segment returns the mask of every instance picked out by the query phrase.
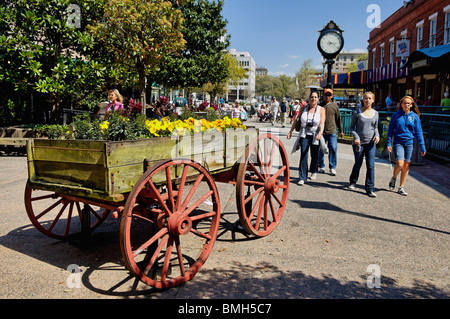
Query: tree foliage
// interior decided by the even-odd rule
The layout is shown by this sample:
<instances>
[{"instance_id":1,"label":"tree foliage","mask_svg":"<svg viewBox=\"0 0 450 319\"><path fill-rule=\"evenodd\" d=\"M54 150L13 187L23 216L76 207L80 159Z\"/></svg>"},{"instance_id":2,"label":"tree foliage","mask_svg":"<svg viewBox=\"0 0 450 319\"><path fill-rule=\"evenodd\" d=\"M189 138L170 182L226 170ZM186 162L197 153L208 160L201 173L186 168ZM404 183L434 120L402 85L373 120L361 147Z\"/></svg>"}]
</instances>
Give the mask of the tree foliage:
<instances>
[{"instance_id":1,"label":"tree foliage","mask_svg":"<svg viewBox=\"0 0 450 319\"><path fill-rule=\"evenodd\" d=\"M306 60L293 78L286 75L282 75L275 77L270 75L258 76L256 78L256 93L258 96L269 97L276 97L280 99L284 97L293 98L305 97L308 93L307 86L312 84L315 72L315 71L312 65L312 60Z\"/></svg>"},{"instance_id":2,"label":"tree foliage","mask_svg":"<svg viewBox=\"0 0 450 319\"><path fill-rule=\"evenodd\" d=\"M26 92L34 92L47 93L51 104L54 118L59 114L61 102L68 99L72 99L75 94L82 95L100 87L104 67L95 61L84 61L80 56L90 56L94 47L94 40L86 31L86 22L100 16L102 11L102 1L90 0L85 1L63 0L21 0L11 1L3 1L0 7L0 57L0 81L13 84L15 90Z\"/></svg>"},{"instance_id":3,"label":"tree foliage","mask_svg":"<svg viewBox=\"0 0 450 319\"><path fill-rule=\"evenodd\" d=\"M180 6L183 13L183 36L187 44L180 54L171 54L164 57L160 69L152 74L152 80L169 87L177 88L194 87L201 87L207 83L217 83L226 81L228 77L228 61L226 60L227 50L229 46L229 40L226 29L227 21L222 17L221 13L223 6L223 0L216 1L198 0L191 0Z\"/></svg>"},{"instance_id":4,"label":"tree foliage","mask_svg":"<svg viewBox=\"0 0 450 319\"><path fill-rule=\"evenodd\" d=\"M29 102L31 95L36 99L39 95L39 112L46 111L41 103L44 99L51 107L56 122L63 107L74 106L89 109L96 105L107 87L131 88L138 84L141 100L145 103L145 81L147 77L160 84L179 87L188 86L200 87L206 83L221 83L227 80L230 73L226 53L229 43L225 28L227 23L221 15L223 1L195 0L5 0L0 3L0 88L8 91L0 99L0 117L10 119L30 111ZM22 105L22 110L17 110L16 102Z\"/></svg>"},{"instance_id":5,"label":"tree foliage","mask_svg":"<svg viewBox=\"0 0 450 319\"><path fill-rule=\"evenodd\" d=\"M182 32L183 19L181 11L173 7L172 1L162 0L107 0L103 19L97 23L90 26L93 35L105 46L105 50L113 57L113 61L123 71L134 75L138 78L140 97L145 109L145 80L147 75L157 68L164 57L171 54L176 54L184 47L185 43Z\"/></svg>"}]
</instances>

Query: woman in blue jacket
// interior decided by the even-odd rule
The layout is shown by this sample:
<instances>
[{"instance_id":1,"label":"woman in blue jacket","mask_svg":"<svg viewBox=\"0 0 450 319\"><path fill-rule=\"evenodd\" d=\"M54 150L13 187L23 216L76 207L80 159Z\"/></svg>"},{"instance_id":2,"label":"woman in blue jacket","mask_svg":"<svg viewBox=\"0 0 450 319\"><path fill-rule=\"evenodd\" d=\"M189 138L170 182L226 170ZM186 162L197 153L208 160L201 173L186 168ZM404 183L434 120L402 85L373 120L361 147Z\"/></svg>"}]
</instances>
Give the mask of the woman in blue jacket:
<instances>
[{"instance_id":1,"label":"woman in blue jacket","mask_svg":"<svg viewBox=\"0 0 450 319\"><path fill-rule=\"evenodd\" d=\"M426 156L426 149L420 119L420 112L412 97L406 95L400 102L398 111L394 113L390 121L386 145L388 153L394 152L396 163L392 178L389 184L390 190L394 190L398 174L401 172L400 183L398 193L404 196L408 195L404 189L406 179L409 173L409 169L414 147L414 139L415 137L420 147L422 156Z\"/></svg>"}]
</instances>

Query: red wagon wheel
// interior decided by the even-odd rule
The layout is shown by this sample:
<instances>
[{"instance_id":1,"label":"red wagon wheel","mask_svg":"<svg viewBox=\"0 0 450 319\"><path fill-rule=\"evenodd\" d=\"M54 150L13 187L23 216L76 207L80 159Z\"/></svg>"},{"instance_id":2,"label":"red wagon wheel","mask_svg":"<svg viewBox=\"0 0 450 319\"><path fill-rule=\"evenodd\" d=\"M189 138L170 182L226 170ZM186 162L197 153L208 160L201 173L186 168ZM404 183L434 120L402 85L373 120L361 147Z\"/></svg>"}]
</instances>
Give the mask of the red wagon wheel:
<instances>
[{"instance_id":1,"label":"red wagon wheel","mask_svg":"<svg viewBox=\"0 0 450 319\"><path fill-rule=\"evenodd\" d=\"M289 166L287 154L283 145L277 137L269 133L270 134L261 135L247 147L246 153L241 162L238 173L236 188L237 206L241 223L244 228L248 233L260 237L268 236L276 227L280 221L286 206L289 190Z\"/></svg>"},{"instance_id":2,"label":"red wagon wheel","mask_svg":"<svg viewBox=\"0 0 450 319\"><path fill-rule=\"evenodd\" d=\"M189 160L179 159L164 161L154 166L145 173L136 184L129 196L122 217L120 239L122 253L127 267L130 272L148 285L158 288L168 288L182 284L193 278L203 265L208 257L216 240L220 217L220 204L218 192L214 181L209 173L199 164ZM179 172L179 177L175 180L175 171Z\"/></svg>"},{"instance_id":3,"label":"red wagon wheel","mask_svg":"<svg viewBox=\"0 0 450 319\"><path fill-rule=\"evenodd\" d=\"M52 238L63 240L76 233L80 233L85 227L92 231L102 223L107 217L110 211L99 207L94 203L84 204L68 196L49 191L35 190L27 183L25 190L25 197L24 199L27 213L30 220L36 228L44 234Z\"/></svg>"}]
</instances>

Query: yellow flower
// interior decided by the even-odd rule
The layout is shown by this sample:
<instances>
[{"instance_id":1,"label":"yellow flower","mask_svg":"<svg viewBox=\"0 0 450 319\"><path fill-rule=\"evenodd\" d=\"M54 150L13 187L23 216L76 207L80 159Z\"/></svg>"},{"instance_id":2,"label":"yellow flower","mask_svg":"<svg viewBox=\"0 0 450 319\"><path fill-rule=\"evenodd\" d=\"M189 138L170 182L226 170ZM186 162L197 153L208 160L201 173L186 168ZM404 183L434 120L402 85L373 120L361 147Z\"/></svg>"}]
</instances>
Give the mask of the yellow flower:
<instances>
[{"instance_id":1,"label":"yellow flower","mask_svg":"<svg viewBox=\"0 0 450 319\"><path fill-rule=\"evenodd\" d=\"M99 125L103 133L109 128L110 123L107 121L104 122Z\"/></svg>"}]
</instances>

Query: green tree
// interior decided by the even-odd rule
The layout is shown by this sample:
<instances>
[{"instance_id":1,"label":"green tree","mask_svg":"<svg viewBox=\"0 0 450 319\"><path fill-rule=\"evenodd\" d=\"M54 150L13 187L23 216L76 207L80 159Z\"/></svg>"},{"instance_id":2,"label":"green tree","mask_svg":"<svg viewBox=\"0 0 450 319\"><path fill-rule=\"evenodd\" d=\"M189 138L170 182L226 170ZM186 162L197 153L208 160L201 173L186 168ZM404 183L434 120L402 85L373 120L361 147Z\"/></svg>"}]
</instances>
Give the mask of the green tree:
<instances>
[{"instance_id":1,"label":"green tree","mask_svg":"<svg viewBox=\"0 0 450 319\"><path fill-rule=\"evenodd\" d=\"M256 95L264 97L275 97L279 98L282 94L280 92L280 88L282 85L280 78L269 75L263 75L261 76L257 76L256 79L255 89L256 91Z\"/></svg>"},{"instance_id":2,"label":"green tree","mask_svg":"<svg viewBox=\"0 0 450 319\"><path fill-rule=\"evenodd\" d=\"M310 59L304 61L298 72L297 70L295 82L296 88L296 97L304 97L308 94L308 90L305 88L313 83L315 71L312 64L313 61Z\"/></svg>"},{"instance_id":3,"label":"green tree","mask_svg":"<svg viewBox=\"0 0 450 319\"><path fill-rule=\"evenodd\" d=\"M284 97L290 98L288 97L294 98L296 93L295 82L294 78L290 77L286 75L281 75L280 74L279 79L280 86L278 87L278 91L276 95L280 100Z\"/></svg>"},{"instance_id":4,"label":"green tree","mask_svg":"<svg viewBox=\"0 0 450 319\"><path fill-rule=\"evenodd\" d=\"M94 47L94 39L86 30L86 22L101 16L104 1L90 0L83 1L71 0L18 0L14 1L6 0L0 4L0 81L13 85L14 89L21 92L38 92L46 94L52 106L52 119L57 122L61 109L62 103L69 103L75 93L82 97L84 93L89 94L92 89L98 89L101 84L101 79L105 68L95 61L89 61L82 58L89 56Z\"/></svg>"},{"instance_id":5,"label":"green tree","mask_svg":"<svg viewBox=\"0 0 450 319\"><path fill-rule=\"evenodd\" d=\"M213 101L217 95L222 95L226 93L227 85L233 86L237 86L239 82L247 76L247 71L241 66L236 58L227 52L224 57L227 67L227 78L222 80L218 80L218 82L212 83L211 82L207 83L203 86L204 91L211 95L211 100Z\"/></svg>"},{"instance_id":6,"label":"green tree","mask_svg":"<svg viewBox=\"0 0 450 319\"><path fill-rule=\"evenodd\" d=\"M113 58L113 62L121 71L138 79L138 84L140 99L143 105L143 112L145 112L145 99L146 76L158 68L161 61L165 56L179 52L185 45L182 32L183 26L182 12L174 7L171 1L162 0L107 0L104 10L104 16L102 20L90 26L93 35L103 44L105 49Z\"/></svg>"},{"instance_id":7,"label":"green tree","mask_svg":"<svg viewBox=\"0 0 450 319\"><path fill-rule=\"evenodd\" d=\"M198 0L192 0L180 5L180 8L183 13L183 37L186 42L186 45L180 54L175 53L165 56L162 60L161 67L151 74L149 82L156 82L164 85L167 87L178 88L201 87L208 83L224 83L228 78L228 74L229 66L226 57L229 44L229 37L226 30L227 21L222 17L223 0L216 1Z\"/></svg>"}]
</instances>

